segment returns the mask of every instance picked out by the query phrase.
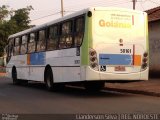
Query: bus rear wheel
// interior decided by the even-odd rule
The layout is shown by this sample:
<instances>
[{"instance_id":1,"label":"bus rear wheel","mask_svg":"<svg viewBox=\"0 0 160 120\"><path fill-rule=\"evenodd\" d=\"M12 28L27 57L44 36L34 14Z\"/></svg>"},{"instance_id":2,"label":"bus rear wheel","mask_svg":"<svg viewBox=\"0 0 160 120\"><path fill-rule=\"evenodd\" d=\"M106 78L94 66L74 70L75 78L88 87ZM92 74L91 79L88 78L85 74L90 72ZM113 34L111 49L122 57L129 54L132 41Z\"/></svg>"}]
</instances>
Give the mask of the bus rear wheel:
<instances>
[{"instance_id":1,"label":"bus rear wheel","mask_svg":"<svg viewBox=\"0 0 160 120\"><path fill-rule=\"evenodd\" d=\"M19 80L17 78L17 71L15 67L13 67L12 72L12 76L13 84L15 85L19 84Z\"/></svg>"},{"instance_id":2,"label":"bus rear wheel","mask_svg":"<svg viewBox=\"0 0 160 120\"><path fill-rule=\"evenodd\" d=\"M45 76L45 82L46 86L49 91L52 91L54 87L53 78L53 74L51 69L47 69Z\"/></svg>"},{"instance_id":3,"label":"bus rear wheel","mask_svg":"<svg viewBox=\"0 0 160 120\"><path fill-rule=\"evenodd\" d=\"M85 83L84 81L84 86L86 90L91 92L94 91L92 92L99 91L104 87L105 83L105 82L100 81L102 82L92 81L90 82L86 81Z\"/></svg>"}]
</instances>

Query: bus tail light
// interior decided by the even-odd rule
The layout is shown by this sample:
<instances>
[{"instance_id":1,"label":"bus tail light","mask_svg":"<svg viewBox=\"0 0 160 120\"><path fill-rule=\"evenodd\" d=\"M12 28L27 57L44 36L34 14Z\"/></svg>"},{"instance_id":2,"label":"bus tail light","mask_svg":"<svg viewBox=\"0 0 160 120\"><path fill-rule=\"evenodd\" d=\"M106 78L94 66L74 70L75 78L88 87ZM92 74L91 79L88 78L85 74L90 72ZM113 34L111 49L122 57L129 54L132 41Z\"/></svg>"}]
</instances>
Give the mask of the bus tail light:
<instances>
[{"instance_id":1,"label":"bus tail light","mask_svg":"<svg viewBox=\"0 0 160 120\"><path fill-rule=\"evenodd\" d=\"M144 57L148 57L148 53L146 51L143 55Z\"/></svg>"},{"instance_id":2,"label":"bus tail light","mask_svg":"<svg viewBox=\"0 0 160 120\"><path fill-rule=\"evenodd\" d=\"M143 70L147 68L148 64L148 53L146 51L143 55L142 66L141 67Z\"/></svg>"},{"instance_id":3,"label":"bus tail light","mask_svg":"<svg viewBox=\"0 0 160 120\"><path fill-rule=\"evenodd\" d=\"M90 67L93 69L98 71L99 69L98 65L97 54L95 50L90 48L89 51L89 55Z\"/></svg>"}]
</instances>

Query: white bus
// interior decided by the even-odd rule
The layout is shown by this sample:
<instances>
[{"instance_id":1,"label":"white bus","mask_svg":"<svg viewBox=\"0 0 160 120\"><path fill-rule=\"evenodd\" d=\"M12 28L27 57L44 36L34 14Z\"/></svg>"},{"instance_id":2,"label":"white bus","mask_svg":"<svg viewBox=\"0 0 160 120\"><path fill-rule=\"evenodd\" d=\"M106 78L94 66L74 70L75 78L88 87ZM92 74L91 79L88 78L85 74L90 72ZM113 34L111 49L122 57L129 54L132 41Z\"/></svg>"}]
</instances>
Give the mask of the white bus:
<instances>
[{"instance_id":1,"label":"white bus","mask_svg":"<svg viewBox=\"0 0 160 120\"><path fill-rule=\"evenodd\" d=\"M148 26L147 15L145 12L121 8L101 7L96 7L92 8L89 8L64 17L42 25L11 35L8 40L7 55L7 73L8 77L12 78L14 85L21 82L36 81L44 82L49 90L51 90L60 83L83 83L87 89L100 89L104 86L105 82L127 82L144 80L148 80L148 53L149 49L148 44Z\"/></svg>"}]
</instances>

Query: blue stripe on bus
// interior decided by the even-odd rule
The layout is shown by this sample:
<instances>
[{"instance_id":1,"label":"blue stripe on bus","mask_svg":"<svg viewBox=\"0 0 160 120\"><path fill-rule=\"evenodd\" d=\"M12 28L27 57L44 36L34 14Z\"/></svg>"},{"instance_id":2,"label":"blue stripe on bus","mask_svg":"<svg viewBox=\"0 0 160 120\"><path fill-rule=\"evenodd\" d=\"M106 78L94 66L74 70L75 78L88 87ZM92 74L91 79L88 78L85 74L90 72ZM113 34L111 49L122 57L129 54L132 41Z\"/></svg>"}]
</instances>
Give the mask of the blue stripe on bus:
<instances>
[{"instance_id":1,"label":"blue stripe on bus","mask_svg":"<svg viewBox=\"0 0 160 120\"><path fill-rule=\"evenodd\" d=\"M31 53L30 56L30 65L44 65L46 62L46 53L44 52L41 52L37 53Z\"/></svg>"},{"instance_id":2,"label":"blue stripe on bus","mask_svg":"<svg viewBox=\"0 0 160 120\"><path fill-rule=\"evenodd\" d=\"M101 66L108 65L131 65L132 63L132 56L131 55L117 54L99 54L99 65L103 65Z\"/></svg>"}]
</instances>

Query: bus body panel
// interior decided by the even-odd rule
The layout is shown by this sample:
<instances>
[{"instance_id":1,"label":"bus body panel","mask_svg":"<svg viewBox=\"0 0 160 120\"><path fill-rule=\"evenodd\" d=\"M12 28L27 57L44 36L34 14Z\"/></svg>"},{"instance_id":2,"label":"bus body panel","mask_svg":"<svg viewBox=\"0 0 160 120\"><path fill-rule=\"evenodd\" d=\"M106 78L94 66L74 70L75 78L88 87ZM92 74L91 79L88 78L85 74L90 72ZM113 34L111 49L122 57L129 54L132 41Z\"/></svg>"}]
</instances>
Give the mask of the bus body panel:
<instances>
[{"instance_id":1,"label":"bus body panel","mask_svg":"<svg viewBox=\"0 0 160 120\"><path fill-rule=\"evenodd\" d=\"M110 80L114 79L119 80L124 80L125 77L133 80L147 80L148 78L148 64L146 69L145 70L146 72L142 69L142 65L144 56L143 56L146 51L148 53L149 47L148 49L147 27L146 25L147 17L146 13L122 9L93 9L92 12L92 33L91 31L92 36L92 40L91 44L89 41L89 46L97 52L97 57L99 68L98 72L94 70L91 73L94 74L94 77L92 75L91 80L95 78L104 80ZM90 73L88 68L86 74ZM130 75L135 77L129 78ZM90 76L89 78L86 76L86 79L89 80ZM105 68L105 70L104 70L100 68ZM108 74L111 77L107 77ZM98 74L100 77L98 78Z\"/></svg>"},{"instance_id":2,"label":"bus body panel","mask_svg":"<svg viewBox=\"0 0 160 120\"><path fill-rule=\"evenodd\" d=\"M19 55L17 56L12 56L8 64L7 65L7 69L6 67L7 76L11 78L12 78L12 68L15 66L18 73L19 73L17 77L19 78L17 79L28 79L29 75L28 77L28 72L29 72L27 68L27 59L26 61L27 56L26 58L27 55Z\"/></svg>"},{"instance_id":3,"label":"bus body panel","mask_svg":"<svg viewBox=\"0 0 160 120\"><path fill-rule=\"evenodd\" d=\"M45 67L43 66L30 66L32 67L28 67L28 71L29 71L28 75L28 79L26 80L40 81L44 81L44 73ZM18 73L17 72L17 74L18 74Z\"/></svg>"},{"instance_id":4,"label":"bus body panel","mask_svg":"<svg viewBox=\"0 0 160 120\"><path fill-rule=\"evenodd\" d=\"M69 49L61 50L45 52L26 54L28 55L23 55L13 56L8 65L8 66L10 69L7 68L9 78L10 77L12 77L12 67L15 66L17 71L17 78L20 79L30 80L39 81L44 81L44 73L46 65L47 65L51 66L53 74L54 80L54 82L66 82L77 81L81 81L80 76L80 56L77 56L76 54L77 50L76 48L73 48Z\"/></svg>"},{"instance_id":5,"label":"bus body panel","mask_svg":"<svg viewBox=\"0 0 160 120\"><path fill-rule=\"evenodd\" d=\"M60 52L56 55L53 54L57 54L53 52L55 51L51 51L47 53L46 63L52 66L52 69L54 78L54 82L65 82L78 81L82 80L80 78L80 56L77 56L77 48L73 48L69 49L57 50Z\"/></svg>"},{"instance_id":6,"label":"bus body panel","mask_svg":"<svg viewBox=\"0 0 160 120\"><path fill-rule=\"evenodd\" d=\"M110 81L108 82L113 81L113 82L116 81L116 82L120 81L118 82L123 81L129 82L131 81L146 80L148 80L148 68L140 73L134 73L126 74L118 73L120 74L116 73L117 74L111 73L107 73L96 71L92 69L89 67L87 68L86 69L86 81L98 81L96 80L107 81L105 82Z\"/></svg>"}]
</instances>

